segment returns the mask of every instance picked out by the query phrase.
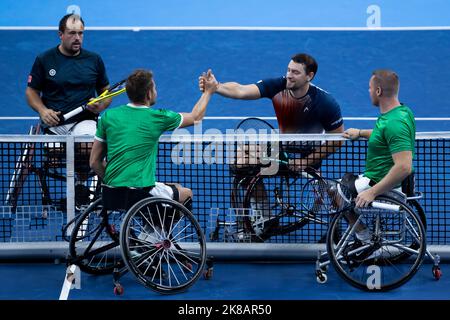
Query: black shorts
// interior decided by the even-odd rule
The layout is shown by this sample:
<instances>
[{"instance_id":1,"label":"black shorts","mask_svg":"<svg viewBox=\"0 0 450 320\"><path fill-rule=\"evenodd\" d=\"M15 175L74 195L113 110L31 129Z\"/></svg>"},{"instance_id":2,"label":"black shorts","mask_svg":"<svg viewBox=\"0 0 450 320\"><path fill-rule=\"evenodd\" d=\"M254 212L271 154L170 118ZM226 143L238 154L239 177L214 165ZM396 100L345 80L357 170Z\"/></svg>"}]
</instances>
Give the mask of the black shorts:
<instances>
[{"instance_id":1,"label":"black shorts","mask_svg":"<svg viewBox=\"0 0 450 320\"><path fill-rule=\"evenodd\" d=\"M154 187L133 188L127 187L111 187L106 185L102 185L102 202L105 209L110 210L128 210L135 204L139 201L146 198L153 197L153 196L150 192ZM173 190L173 200L179 201L179 193L177 188L173 185L165 184Z\"/></svg>"}]
</instances>

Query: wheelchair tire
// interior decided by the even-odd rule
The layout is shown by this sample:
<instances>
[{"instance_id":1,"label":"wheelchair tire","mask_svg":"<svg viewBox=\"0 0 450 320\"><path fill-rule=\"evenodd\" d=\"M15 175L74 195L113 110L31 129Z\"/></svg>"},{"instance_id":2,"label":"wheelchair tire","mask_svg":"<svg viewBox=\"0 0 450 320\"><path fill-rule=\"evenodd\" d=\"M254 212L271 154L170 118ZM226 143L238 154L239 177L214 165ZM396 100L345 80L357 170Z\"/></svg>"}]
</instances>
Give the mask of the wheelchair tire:
<instances>
[{"instance_id":1,"label":"wheelchair tire","mask_svg":"<svg viewBox=\"0 0 450 320\"><path fill-rule=\"evenodd\" d=\"M188 290L203 273L206 260L206 246L204 234L199 224L191 212L178 202L167 199L151 197L137 202L127 213L123 221L120 234L120 245L123 260L129 271L145 286L157 292L164 294L171 294Z\"/></svg>"},{"instance_id":2,"label":"wheelchair tire","mask_svg":"<svg viewBox=\"0 0 450 320\"><path fill-rule=\"evenodd\" d=\"M310 222L310 219L304 216L302 205L296 202L301 198L301 189L302 183L297 181L302 177L291 177L286 175L264 176L259 175L254 178L248 186L244 201L244 208L252 209L252 199L257 199L256 190L257 186L263 182L266 189L269 212L269 218L274 221L266 228L265 226L262 232L255 229L254 217L248 215L243 218L245 231L254 235L255 240L264 241L274 236L287 234L300 229ZM245 210L247 214L254 210ZM292 200L295 200L294 204Z\"/></svg>"},{"instance_id":3,"label":"wheelchair tire","mask_svg":"<svg viewBox=\"0 0 450 320\"><path fill-rule=\"evenodd\" d=\"M412 200L407 202L407 206L409 206L418 216L424 227L425 231L427 226L426 217L423 209L420 205L416 200ZM401 253L400 254L391 256L390 258L386 260L386 263L399 263L409 258L411 254L409 252L405 251ZM419 246L420 245L416 242L417 243L412 243L409 248L413 250L417 250Z\"/></svg>"},{"instance_id":4,"label":"wheelchair tire","mask_svg":"<svg viewBox=\"0 0 450 320\"><path fill-rule=\"evenodd\" d=\"M353 229L346 216L347 212L342 212L334 218L329 227L327 238L327 250L330 260L338 274L347 282L353 286L366 291L386 291L394 289L402 285L411 279L417 271L423 261L426 248L425 229L418 214L407 205L393 198L385 196L376 197L376 201L399 206L399 211L384 210L371 208L361 209L359 216L373 233L369 243L358 242ZM334 238L335 233L339 233L341 238L338 244L330 240ZM408 256L398 259L404 253L408 253Z\"/></svg>"},{"instance_id":5,"label":"wheelchair tire","mask_svg":"<svg viewBox=\"0 0 450 320\"><path fill-rule=\"evenodd\" d=\"M79 266L81 270L87 273L95 275L111 274L116 266L121 262L121 257L119 252L116 248L119 244L119 239L114 224L109 224L110 217L103 212L102 200L100 197L90 205L77 219L71 234L69 246L70 258L73 263Z\"/></svg>"}]
</instances>

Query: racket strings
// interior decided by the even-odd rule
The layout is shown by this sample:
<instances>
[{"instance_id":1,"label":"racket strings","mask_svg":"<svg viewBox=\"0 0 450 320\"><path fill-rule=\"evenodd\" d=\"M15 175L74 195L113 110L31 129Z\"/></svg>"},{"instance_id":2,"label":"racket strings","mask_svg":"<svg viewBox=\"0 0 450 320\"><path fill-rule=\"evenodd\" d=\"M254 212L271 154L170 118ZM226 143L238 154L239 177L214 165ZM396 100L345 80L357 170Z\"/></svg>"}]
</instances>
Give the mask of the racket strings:
<instances>
[{"instance_id":1,"label":"racket strings","mask_svg":"<svg viewBox=\"0 0 450 320\"><path fill-rule=\"evenodd\" d=\"M347 209L351 204L351 194L348 189L337 181L325 179L312 179L305 186L302 196L303 197L302 201L306 207L307 210L316 215L323 214L333 214Z\"/></svg>"},{"instance_id":2,"label":"racket strings","mask_svg":"<svg viewBox=\"0 0 450 320\"><path fill-rule=\"evenodd\" d=\"M88 105L101 101L105 99L114 97L121 94L126 91L126 81L124 80L118 83L117 83L110 88L101 93L99 96L95 98L88 102Z\"/></svg>"},{"instance_id":3,"label":"racket strings","mask_svg":"<svg viewBox=\"0 0 450 320\"><path fill-rule=\"evenodd\" d=\"M279 149L278 144L270 141L259 142L249 142L245 149L245 156L252 157L256 159L261 159L265 161L269 160L275 157L278 158ZM236 131L241 131L247 134L251 133L263 135L267 136L276 133L275 128L271 124L264 120L255 117L251 117L243 120L236 126Z\"/></svg>"},{"instance_id":4,"label":"racket strings","mask_svg":"<svg viewBox=\"0 0 450 320\"><path fill-rule=\"evenodd\" d=\"M275 130L274 127L267 122L263 120L256 118L249 118L245 119L239 123L236 129L239 130L248 131L250 130L255 131L261 133L262 133L265 129L266 133L271 133Z\"/></svg>"}]
</instances>

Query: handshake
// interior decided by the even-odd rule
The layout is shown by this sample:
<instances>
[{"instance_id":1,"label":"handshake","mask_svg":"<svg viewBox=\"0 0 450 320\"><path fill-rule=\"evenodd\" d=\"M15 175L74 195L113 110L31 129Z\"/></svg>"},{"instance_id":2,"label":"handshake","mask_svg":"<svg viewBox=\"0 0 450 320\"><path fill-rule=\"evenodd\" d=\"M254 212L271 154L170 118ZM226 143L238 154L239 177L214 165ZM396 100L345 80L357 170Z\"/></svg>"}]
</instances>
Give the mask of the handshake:
<instances>
[{"instance_id":1,"label":"handshake","mask_svg":"<svg viewBox=\"0 0 450 320\"><path fill-rule=\"evenodd\" d=\"M219 86L219 82L216 79L211 69L207 69L209 70L207 72L203 72L201 76L199 78L199 88L201 92L207 92L212 94L213 93L217 90Z\"/></svg>"}]
</instances>

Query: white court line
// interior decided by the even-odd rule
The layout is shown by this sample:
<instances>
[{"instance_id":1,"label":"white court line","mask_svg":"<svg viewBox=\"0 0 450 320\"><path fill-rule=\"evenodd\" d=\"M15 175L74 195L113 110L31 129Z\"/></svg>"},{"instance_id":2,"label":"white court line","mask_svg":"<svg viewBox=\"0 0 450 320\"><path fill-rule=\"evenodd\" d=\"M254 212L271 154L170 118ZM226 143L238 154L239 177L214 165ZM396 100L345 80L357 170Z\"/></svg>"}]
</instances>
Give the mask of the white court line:
<instances>
[{"instance_id":1,"label":"white court line","mask_svg":"<svg viewBox=\"0 0 450 320\"><path fill-rule=\"evenodd\" d=\"M279 27L257 26L114 26L92 27L87 26L85 30L110 31L190 31L209 31L262 31L427 31L450 30L450 26L431 26L409 27ZM26 31L35 31L58 30L58 26L0 26L0 31L15 31L19 30Z\"/></svg>"},{"instance_id":2,"label":"white court line","mask_svg":"<svg viewBox=\"0 0 450 320\"><path fill-rule=\"evenodd\" d=\"M31 117L0 117L0 120L38 120L39 118L40 117L35 117L29 116Z\"/></svg>"},{"instance_id":3,"label":"white court line","mask_svg":"<svg viewBox=\"0 0 450 320\"><path fill-rule=\"evenodd\" d=\"M250 117L254 117L259 118L265 120L276 120L276 117L242 116L206 116L203 120L242 120ZM450 121L450 117L416 117L415 120L418 121ZM0 117L0 121L5 120L39 120L39 117L10 117L4 116L6 117ZM344 120L354 120L358 121L377 120L377 117L343 117Z\"/></svg>"},{"instance_id":4,"label":"white court line","mask_svg":"<svg viewBox=\"0 0 450 320\"><path fill-rule=\"evenodd\" d=\"M66 271L64 282L61 291L60 295L59 300L68 300L68 297L70 293L70 290L74 288L77 289L81 289L81 273L79 267L75 265L69 265Z\"/></svg>"}]
</instances>

